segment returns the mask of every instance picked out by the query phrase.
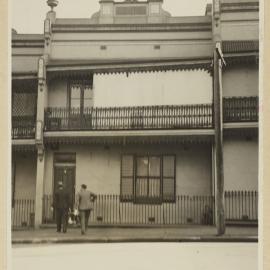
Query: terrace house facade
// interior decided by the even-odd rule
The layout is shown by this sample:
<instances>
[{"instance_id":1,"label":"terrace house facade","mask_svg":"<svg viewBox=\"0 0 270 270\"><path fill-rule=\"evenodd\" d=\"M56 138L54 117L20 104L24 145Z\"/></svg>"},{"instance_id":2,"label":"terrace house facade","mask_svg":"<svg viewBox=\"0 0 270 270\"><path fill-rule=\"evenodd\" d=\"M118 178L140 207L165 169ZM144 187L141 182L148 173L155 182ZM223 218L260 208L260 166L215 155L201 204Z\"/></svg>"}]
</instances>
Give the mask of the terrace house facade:
<instances>
[{"instance_id":1,"label":"terrace house facade","mask_svg":"<svg viewBox=\"0 0 270 270\"><path fill-rule=\"evenodd\" d=\"M39 226L54 223L54 213L50 209L57 182L61 180L73 199L81 184L87 184L90 190L99 195L90 219L90 224L127 225L168 225L195 224L214 225L216 209L216 179L217 171L215 145L216 132L214 117L217 109L214 105L214 34L215 14L212 10L212 5L207 5L204 16L174 17L162 8L163 0L131 1L115 2L111 0L100 0L100 11L84 19L58 19L53 8L57 6L57 1L47 1L52 8L44 19L44 34L20 34L13 30L12 39L12 226ZM259 4L257 0L222 0L220 8L220 24L221 50L226 64L222 68L222 100L219 115L221 120L224 181L225 211L226 223L257 223L258 179L258 108Z\"/></svg>"}]
</instances>

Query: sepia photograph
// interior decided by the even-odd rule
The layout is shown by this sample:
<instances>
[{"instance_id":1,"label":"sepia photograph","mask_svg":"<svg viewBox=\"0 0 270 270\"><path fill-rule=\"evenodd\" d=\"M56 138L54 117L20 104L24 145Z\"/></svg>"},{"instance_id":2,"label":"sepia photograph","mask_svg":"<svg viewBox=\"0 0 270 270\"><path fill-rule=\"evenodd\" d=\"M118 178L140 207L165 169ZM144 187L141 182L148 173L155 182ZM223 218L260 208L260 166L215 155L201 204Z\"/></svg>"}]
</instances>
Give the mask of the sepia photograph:
<instances>
[{"instance_id":1,"label":"sepia photograph","mask_svg":"<svg viewBox=\"0 0 270 270\"><path fill-rule=\"evenodd\" d=\"M261 92L259 88L260 44L260 0L80 0L74 1L52 0L11 0L11 69L10 80L11 90L11 127L10 206L11 253L12 269L73 269L79 266L100 269L178 269L259 270L259 194L259 104ZM145 264L139 262L142 256L147 257Z\"/></svg>"}]
</instances>

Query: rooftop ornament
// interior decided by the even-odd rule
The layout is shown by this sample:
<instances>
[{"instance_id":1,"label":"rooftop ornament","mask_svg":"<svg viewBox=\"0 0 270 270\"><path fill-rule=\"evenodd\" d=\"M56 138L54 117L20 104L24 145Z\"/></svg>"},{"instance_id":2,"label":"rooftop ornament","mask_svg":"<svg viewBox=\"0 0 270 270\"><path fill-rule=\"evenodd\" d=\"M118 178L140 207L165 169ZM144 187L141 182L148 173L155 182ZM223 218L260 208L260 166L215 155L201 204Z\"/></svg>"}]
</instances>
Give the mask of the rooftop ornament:
<instances>
[{"instance_id":1,"label":"rooftop ornament","mask_svg":"<svg viewBox=\"0 0 270 270\"><path fill-rule=\"evenodd\" d=\"M47 0L47 5L51 7L51 11L53 11L53 9L55 6L56 8L58 4L58 0Z\"/></svg>"}]
</instances>

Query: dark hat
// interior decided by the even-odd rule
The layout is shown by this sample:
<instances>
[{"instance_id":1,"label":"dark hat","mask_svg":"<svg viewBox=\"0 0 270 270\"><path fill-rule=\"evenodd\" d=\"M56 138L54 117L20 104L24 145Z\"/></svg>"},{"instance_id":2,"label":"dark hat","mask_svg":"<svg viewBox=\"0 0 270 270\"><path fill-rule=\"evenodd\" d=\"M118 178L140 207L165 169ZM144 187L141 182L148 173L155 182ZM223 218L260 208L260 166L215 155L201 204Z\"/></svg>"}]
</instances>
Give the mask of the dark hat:
<instances>
[{"instance_id":1,"label":"dark hat","mask_svg":"<svg viewBox=\"0 0 270 270\"><path fill-rule=\"evenodd\" d=\"M85 184L83 184L80 186L84 189L88 188L87 187Z\"/></svg>"}]
</instances>

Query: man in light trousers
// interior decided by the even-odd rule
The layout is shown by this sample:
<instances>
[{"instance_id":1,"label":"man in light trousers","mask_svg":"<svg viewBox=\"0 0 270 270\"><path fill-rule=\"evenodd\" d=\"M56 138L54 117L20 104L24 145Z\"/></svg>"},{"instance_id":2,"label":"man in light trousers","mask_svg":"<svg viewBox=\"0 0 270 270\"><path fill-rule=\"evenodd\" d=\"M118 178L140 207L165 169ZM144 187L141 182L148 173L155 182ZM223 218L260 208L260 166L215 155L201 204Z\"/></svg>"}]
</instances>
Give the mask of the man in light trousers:
<instances>
[{"instance_id":1,"label":"man in light trousers","mask_svg":"<svg viewBox=\"0 0 270 270\"><path fill-rule=\"evenodd\" d=\"M93 193L88 190L87 191L87 186L85 184L81 184L81 189L77 195L77 198L76 207L79 211L80 215L81 231L81 234L85 234L87 230L89 218L90 216L91 210L93 210L93 204L97 196Z\"/></svg>"}]
</instances>

